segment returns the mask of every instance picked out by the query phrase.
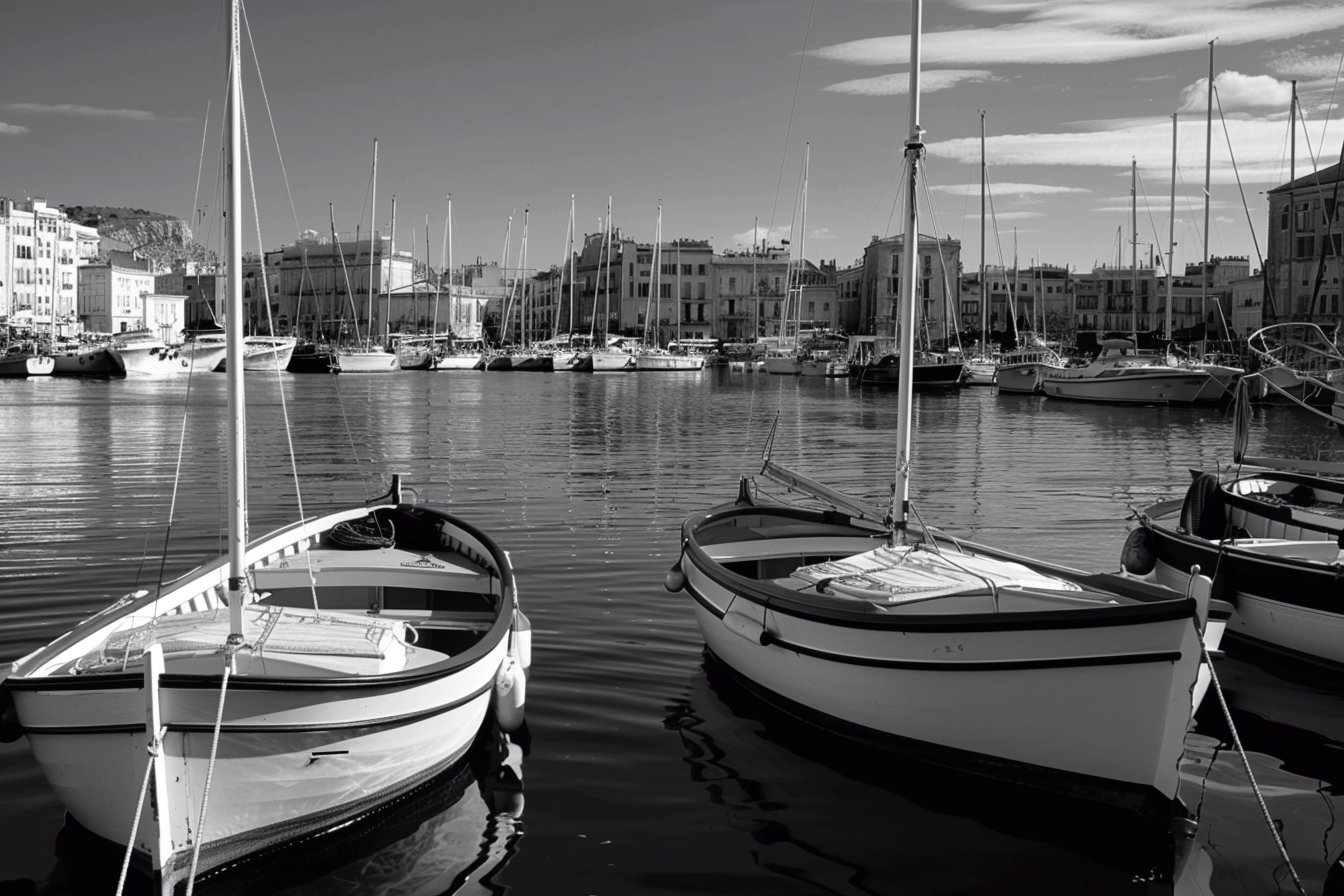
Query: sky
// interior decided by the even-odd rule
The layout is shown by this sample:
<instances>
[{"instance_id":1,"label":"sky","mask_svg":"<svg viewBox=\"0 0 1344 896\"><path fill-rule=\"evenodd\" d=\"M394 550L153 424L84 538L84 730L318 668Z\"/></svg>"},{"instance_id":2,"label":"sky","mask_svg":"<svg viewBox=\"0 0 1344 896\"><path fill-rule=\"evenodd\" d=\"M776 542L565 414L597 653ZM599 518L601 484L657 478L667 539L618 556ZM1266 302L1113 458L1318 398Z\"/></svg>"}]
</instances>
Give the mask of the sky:
<instances>
[{"instance_id":1,"label":"sky","mask_svg":"<svg viewBox=\"0 0 1344 896\"><path fill-rule=\"evenodd\" d=\"M277 248L305 230L352 235L395 222L397 248L442 265L451 195L453 262L521 260L526 217L526 266L544 269L566 257L571 196L580 234L600 232L610 196L613 224L627 237L652 241L661 203L664 238L710 239L718 251L783 239L811 260L853 264L871 238L901 231L899 178L908 112L910 0L494 0L490 2L273 0L248 10L243 46L250 182L245 184L247 248ZM920 232L960 239L967 270L981 263L981 111L988 190L983 257L987 265L1128 266L1136 242L1141 262L1170 251L1174 112L1176 132L1175 268L1212 256L1246 256L1257 269L1265 249L1266 190L1340 160L1344 3L1334 0L926 0L923 11L921 121L927 145ZM7 47L0 57L0 196L74 205L128 205L187 218L201 242L219 251L219 168L227 22L223 0L124 0L118 3L18 4L6 10ZM1204 233L1205 141L1211 144L1207 251ZM1206 130L1211 40L1215 79L1212 130ZM1137 166L1137 238L1131 228L1131 162ZM1289 127L1290 83L1296 80L1302 119Z\"/></svg>"}]
</instances>

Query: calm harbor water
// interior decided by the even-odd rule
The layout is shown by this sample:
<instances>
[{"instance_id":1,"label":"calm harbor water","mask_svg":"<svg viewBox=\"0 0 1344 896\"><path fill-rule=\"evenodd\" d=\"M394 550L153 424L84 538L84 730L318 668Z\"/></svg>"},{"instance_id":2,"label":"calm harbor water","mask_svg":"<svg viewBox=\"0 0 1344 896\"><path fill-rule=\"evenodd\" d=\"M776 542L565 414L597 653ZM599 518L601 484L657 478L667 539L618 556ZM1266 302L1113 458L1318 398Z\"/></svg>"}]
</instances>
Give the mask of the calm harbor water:
<instances>
[{"instance_id":1,"label":"calm harbor water","mask_svg":"<svg viewBox=\"0 0 1344 896\"><path fill-rule=\"evenodd\" d=\"M777 459L880 505L893 473L895 394L862 393L845 382L708 372L681 374L545 374L405 373L386 376L247 376L251 526L256 533L308 514L382 493L389 473L401 473L423 501L447 504L494 535L511 553L535 638L520 796L498 793L474 766L353 827L349 837L288 856L280 871L254 868L203 883L200 892L623 894L664 893L1273 893L1294 891L1212 693L1188 738L1181 798L1200 823L1194 839L1174 839L1009 787L945 772L890 754L873 754L780 718L730 685L709 665L686 597L663 591L684 517L735 496L739 475L756 473L767 432L778 415ZM46 642L122 593L175 577L220 548L224 503L221 423L226 409L223 376L177 381L0 380L0 661L9 661ZM1130 509L1183 493L1190 468L1208 467L1230 456L1231 421L1212 409L1104 408L1006 396L979 388L916 398L914 501L922 520L987 543L1083 568L1116 569ZM1226 658L1217 668L1258 784L1308 893L1344 892L1344 832L1335 825L1344 775L1344 697ZM96 851L76 838L23 741L0 748L0 892L111 892L106 879L84 874ZM1304 413L1279 407L1256 410L1251 452L1312 456L1340 438ZM289 457L292 444L300 483L296 493Z\"/></svg>"}]
</instances>

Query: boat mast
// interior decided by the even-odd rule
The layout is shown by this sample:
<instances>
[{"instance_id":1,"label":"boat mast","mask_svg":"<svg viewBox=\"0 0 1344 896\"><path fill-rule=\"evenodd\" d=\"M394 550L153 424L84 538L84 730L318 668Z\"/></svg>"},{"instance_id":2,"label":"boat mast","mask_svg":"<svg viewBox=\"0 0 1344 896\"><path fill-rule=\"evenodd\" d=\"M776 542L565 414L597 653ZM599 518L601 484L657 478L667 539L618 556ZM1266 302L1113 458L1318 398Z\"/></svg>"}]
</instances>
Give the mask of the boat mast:
<instances>
[{"instance_id":1,"label":"boat mast","mask_svg":"<svg viewBox=\"0 0 1344 896\"><path fill-rule=\"evenodd\" d=\"M228 599L230 630L228 641L230 648L241 646L243 639L243 605L246 582L244 565L246 529L246 426L243 388L242 215L242 192L236 164L241 156L240 59L240 23L239 0L230 0L231 19L228 106L228 136L225 165L227 207L226 218L228 253L226 264L228 307L226 318L226 369L230 428L228 448ZM236 651L228 654L231 671L236 671Z\"/></svg>"},{"instance_id":2,"label":"boat mast","mask_svg":"<svg viewBox=\"0 0 1344 896\"><path fill-rule=\"evenodd\" d=\"M569 287L569 301L570 319L569 332L571 349L573 345L575 304L575 292L576 261L574 249L574 245L577 236L576 231L575 202L573 193L571 199L571 208L569 225L570 237L568 247L569 264L570 268Z\"/></svg>"},{"instance_id":3,"label":"boat mast","mask_svg":"<svg viewBox=\"0 0 1344 896\"><path fill-rule=\"evenodd\" d=\"M756 295L757 279L757 260L759 256L756 240L759 235L759 216L755 216L753 226L752 281L749 293L749 299L752 305L752 318L753 322L752 343L756 342L759 337L759 309Z\"/></svg>"},{"instance_id":4,"label":"boat mast","mask_svg":"<svg viewBox=\"0 0 1344 896\"><path fill-rule=\"evenodd\" d=\"M527 351L529 344L530 309L528 299L529 278L527 276L528 221L531 210L525 206L523 232L520 246L519 267L519 301L520 341L523 352Z\"/></svg>"},{"instance_id":5,"label":"boat mast","mask_svg":"<svg viewBox=\"0 0 1344 896\"><path fill-rule=\"evenodd\" d=\"M448 276L449 317L448 332L450 339L450 345L456 337L456 326L459 314L455 302L452 235L452 203L451 194L447 194L447 202L446 243L447 247L446 254L447 260L446 265Z\"/></svg>"},{"instance_id":6,"label":"boat mast","mask_svg":"<svg viewBox=\"0 0 1344 896\"><path fill-rule=\"evenodd\" d=\"M606 258L605 267L601 267L598 273L602 287L605 301L603 328L604 347L608 344L610 329L610 285L609 281L612 233L612 201L609 195L606 223L604 234L604 244L606 248ZM601 266L601 256L598 262Z\"/></svg>"},{"instance_id":7,"label":"boat mast","mask_svg":"<svg viewBox=\"0 0 1344 896\"><path fill-rule=\"evenodd\" d=\"M980 114L981 179L980 192L980 252L979 275L981 298L980 345L980 355L982 359L987 356L988 307L990 295L986 281L985 257L986 221L986 191L987 173L985 149L985 110L979 110Z\"/></svg>"},{"instance_id":8,"label":"boat mast","mask_svg":"<svg viewBox=\"0 0 1344 896\"><path fill-rule=\"evenodd\" d=\"M1200 354L1205 355L1207 348L1207 302L1210 271L1208 248L1210 217L1211 136L1212 130L1212 110L1214 77L1213 58L1214 40L1209 40L1209 67L1207 91L1206 130L1206 156L1204 190L1204 214L1203 255L1201 285L1201 331L1203 335Z\"/></svg>"},{"instance_id":9,"label":"boat mast","mask_svg":"<svg viewBox=\"0 0 1344 896\"><path fill-rule=\"evenodd\" d=\"M374 283L375 277L374 244L376 229L375 223L376 215L376 195L378 138L374 138L372 185L369 269L368 316L366 333L370 334L367 341L371 343L371 335L373 331L374 313ZM364 345L366 351L370 346Z\"/></svg>"},{"instance_id":10,"label":"boat mast","mask_svg":"<svg viewBox=\"0 0 1344 896\"><path fill-rule=\"evenodd\" d=\"M802 295L806 261L805 254L806 232L806 220L808 185L810 158L810 142L805 144L805 154L802 189L802 199L800 221L801 230L798 269L798 273L795 279L797 294L797 306L795 316L795 340L794 345L795 355L801 348Z\"/></svg>"},{"instance_id":11,"label":"boat mast","mask_svg":"<svg viewBox=\"0 0 1344 896\"><path fill-rule=\"evenodd\" d=\"M674 304L673 310L676 320L677 343L680 349L682 340L681 322L684 315L681 303L681 294L682 290L681 281L680 246L680 239L677 239L674 254L677 268Z\"/></svg>"},{"instance_id":12,"label":"boat mast","mask_svg":"<svg viewBox=\"0 0 1344 896\"><path fill-rule=\"evenodd\" d=\"M661 264L661 204L659 202L655 233L652 262L652 272L650 293L646 300L645 325L643 335L644 346L649 348L650 340L650 330L655 315L660 308Z\"/></svg>"},{"instance_id":13,"label":"boat mast","mask_svg":"<svg viewBox=\"0 0 1344 896\"><path fill-rule=\"evenodd\" d=\"M924 148L920 124L920 36L922 0L911 0L911 34L908 131L905 143L905 160L907 167L906 206L899 314L898 404L896 468L891 509L893 543L904 544L907 538L913 411L915 280L918 235L917 184L919 162Z\"/></svg>"},{"instance_id":14,"label":"boat mast","mask_svg":"<svg viewBox=\"0 0 1344 896\"><path fill-rule=\"evenodd\" d=\"M388 345L390 338L390 325L392 278L392 260L395 254L396 201L395 193L391 202L391 215L389 249L386 268L388 275L384 284L384 291L386 296L385 309L384 346ZM383 267L380 262L380 272Z\"/></svg>"},{"instance_id":15,"label":"boat mast","mask_svg":"<svg viewBox=\"0 0 1344 896\"><path fill-rule=\"evenodd\" d=\"M1173 124L1171 194L1170 198L1171 208L1169 222L1169 245L1167 270L1166 309L1164 329L1166 342L1170 343L1172 339L1172 332L1174 264L1174 228L1176 200L1177 154L1177 113L1172 113Z\"/></svg>"},{"instance_id":16,"label":"boat mast","mask_svg":"<svg viewBox=\"0 0 1344 896\"><path fill-rule=\"evenodd\" d=\"M1137 349L1137 306L1138 302L1137 277L1137 247L1138 243L1136 191L1137 169L1136 159L1132 159L1131 166L1131 228L1132 232L1131 243L1132 252L1131 275L1131 335Z\"/></svg>"}]
</instances>

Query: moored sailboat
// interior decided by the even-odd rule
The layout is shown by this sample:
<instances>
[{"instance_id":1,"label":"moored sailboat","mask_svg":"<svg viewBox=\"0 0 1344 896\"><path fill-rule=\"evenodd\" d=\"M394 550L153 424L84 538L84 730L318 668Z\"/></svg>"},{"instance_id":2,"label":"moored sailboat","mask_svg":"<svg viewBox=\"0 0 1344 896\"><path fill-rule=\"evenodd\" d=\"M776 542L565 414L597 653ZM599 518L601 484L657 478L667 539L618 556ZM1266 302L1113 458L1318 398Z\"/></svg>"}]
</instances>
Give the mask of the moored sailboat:
<instances>
[{"instance_id":1,"label":"moored sailboat","mask_svg":"<svg viewBox=\"0 0 1344 896\"><path fill-rule=\"evenodd\" d=\"M228 230L227 553L173 582L128 595L9 667L0 683L4 740L24 736L58 798L83 828L124 848L127 860L151 871L165 894L200 874L288 841L343 824L433 778L462 759L492 712L504 730L520 726L531 634L520 610L509 557L489 536L447 511L403 500L396 477L388 494L353 508L304 519L248 541L241 263L239 4L230 0L231 56L225 180Z\"/></svg>"},{"instance_id":2,"label":"moored sailboat","mask_svg":"<svg viewBox=\"0 0 1344 896\"><path fill-rule=\"evenodd\" d=\"M910 497L915 355L916 186L924 136L919 125L920 0L912 2L909 135L906 140L905 241L901 270L898 423L894 448L895 481L889 514L776 465L767 450L763 474L792 489L805 490L827 506L819 510L758 501L745 478L736 502L690 516L682 526L680 557L666 579L667 590L687 593L709 652L757 693L799 715L856 738L937 753L946 762L1137 806L1175 806L1185 735L1200 693L1201 635L1210 626L1206 578L1183 595L1115 575L1093 575L963 541L913 519Z\"/></svg>"}]
</instances>

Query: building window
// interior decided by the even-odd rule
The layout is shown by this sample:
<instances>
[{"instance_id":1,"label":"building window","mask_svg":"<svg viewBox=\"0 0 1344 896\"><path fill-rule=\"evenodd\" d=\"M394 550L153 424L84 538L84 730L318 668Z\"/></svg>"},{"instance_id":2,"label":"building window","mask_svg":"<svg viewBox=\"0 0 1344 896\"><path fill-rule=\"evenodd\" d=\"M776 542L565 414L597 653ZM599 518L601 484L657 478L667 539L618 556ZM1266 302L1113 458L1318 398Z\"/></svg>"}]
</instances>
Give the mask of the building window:
<instances>
[{"instance_id":1,"label":"building window","mask_svg":"<svg viewBox=\"0 0 1344 896\"><path fill-rule=\"evenodd\" d=\"M706 276L706 264L698 264L698 276Z\"/></svg>"},{"instance_id":2,"label":"building window","mask_svg":"<svg viewBox=\"0 0 1344 896\"><path fill-rule=\"evenodd\" d=\"M728 280L729 285L728 289L730 293L735 293L737 288L737 277L729 277Z\"/></svg>"}]
</instances>

